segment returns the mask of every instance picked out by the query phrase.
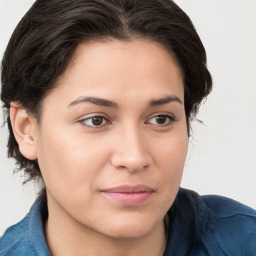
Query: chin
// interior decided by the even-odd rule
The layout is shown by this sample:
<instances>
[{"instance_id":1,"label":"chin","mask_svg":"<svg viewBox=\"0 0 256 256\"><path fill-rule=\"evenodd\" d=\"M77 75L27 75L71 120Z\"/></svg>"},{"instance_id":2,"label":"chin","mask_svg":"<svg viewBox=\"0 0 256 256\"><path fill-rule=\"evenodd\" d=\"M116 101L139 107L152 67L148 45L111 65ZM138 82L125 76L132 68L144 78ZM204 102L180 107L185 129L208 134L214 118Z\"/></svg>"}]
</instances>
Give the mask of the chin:
<instances>
[{"instance_id":1,"label":"chin","mask_svg":"<svg viewBox=\"0 0 256 256\"><path fill-rule=\"evenodd\" d=\"M106 234L110 237L117 239L130 239L141 238L148 235L149 233L153 232L157 225L162 225L160 224L164 222L155 223L154 221L147 220L145 217L144 220L131 218L129 220L125 220L119 223L115 222L111 223L111 226L106 230L108 234Z\"/></svg>"}]
</instances>

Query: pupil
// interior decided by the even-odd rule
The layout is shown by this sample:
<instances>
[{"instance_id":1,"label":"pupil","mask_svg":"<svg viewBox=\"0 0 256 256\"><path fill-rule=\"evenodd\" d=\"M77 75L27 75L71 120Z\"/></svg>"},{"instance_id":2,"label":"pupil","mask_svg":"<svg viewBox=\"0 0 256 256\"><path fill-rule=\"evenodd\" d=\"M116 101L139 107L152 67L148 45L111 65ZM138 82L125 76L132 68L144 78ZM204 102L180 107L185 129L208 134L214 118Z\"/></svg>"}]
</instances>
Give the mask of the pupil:
<instances>
[{"instance_id":1,"label":"pupil","mask_svg":"<svg viewBox=\"0 0 256 256\"><path fill-rule=\"evenodd\" d=\"M157 116L156 119L158 124L164 124L166 121L166 117L162 116Z\"/></svg>"},{"instance_id":2,"label":"pupil","mask_svg":"<svg viewBox=\"0 0 256 256\"><path fill-rule=\"evenodd\" d=\"M93 125L97 125L95 126L100 125L101 125L103 120L102 121L102 117L93 117L92 121Z\"/></svg>"}]
</instances>

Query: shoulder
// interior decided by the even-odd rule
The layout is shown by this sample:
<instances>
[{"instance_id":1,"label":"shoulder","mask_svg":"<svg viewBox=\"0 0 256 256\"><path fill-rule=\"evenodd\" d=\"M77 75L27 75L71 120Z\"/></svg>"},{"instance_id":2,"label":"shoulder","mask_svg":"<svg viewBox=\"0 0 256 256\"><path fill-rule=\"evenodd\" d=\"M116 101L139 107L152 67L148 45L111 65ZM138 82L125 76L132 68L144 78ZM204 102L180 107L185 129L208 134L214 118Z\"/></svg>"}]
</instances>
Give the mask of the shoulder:
<instances>
[{"instance_id":1,"label":"shoulder","mask_svg":"<svg viewBox=\"0 0 256 256\"><path fill-rule=\"evenodd\" d=\"M195 223L199 224L204 223L203 227L197 228L200 230L204 246L209 248L218 247L223 253L223 255L243 255L252 256L256 254L256 211L251 208L231 199L225 197L213 195L201 196L194 192L189 190L181 189L179 193L181 198L188 201L192 208L195 215Z\"/></svg>"},{"instance_id":2,"label":"shoulder","mask_svg":"<svg viewBox=\"0 0 256 256\"><path fill-rule=\"evenodd\" d=\"M8 228L4 234L0 239L0 256L23 256L50 255L50 254L45 241L44 230L43 226L44 226L45 211L47 211L47 207L45 202L40 196L33 205L29 213L25 218L15 225Z\"/></svg>"},{"instance_id":3,"label":"shoulder","mask_svg":"<svg viewBox=\"0 0 256 256\"><path fill-rule=\"evenodd\" d=\"M203 196L202 199L205 203L208 209L210 216L211 223L211 227L214 232L216 240L221 248L225 251L229 252L232 255L238 255L238 249L241 253L241 255L251 255L251 256L256 254L256 211L251 208L231 199L224 197L210 195L212 196Z\"/></svg>"},{"instance_id":4,"label":"shoulder","mask_svg":"<svg viewBox=\"0 0 256 256\"><path fill-rule=\"evenodd\" d=\"M15 225L8 228L3 236L0 240L0 256L9 255L7 256L26 255L36 255L30 242L28 224L29 216L26 216L24 219ZM34 252L34 254L31 253Z\"/></svg>"}]
</instances>

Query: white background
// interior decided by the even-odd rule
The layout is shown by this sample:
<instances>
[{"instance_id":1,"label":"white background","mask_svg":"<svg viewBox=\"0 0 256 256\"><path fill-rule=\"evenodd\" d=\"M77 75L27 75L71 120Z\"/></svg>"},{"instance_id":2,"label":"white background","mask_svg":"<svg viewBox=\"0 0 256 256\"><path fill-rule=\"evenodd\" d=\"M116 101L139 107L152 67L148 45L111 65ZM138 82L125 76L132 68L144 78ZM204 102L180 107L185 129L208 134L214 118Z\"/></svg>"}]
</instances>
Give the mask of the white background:
<instances>
[{"instance_id":1,"label":"white background","mask_svg":"<svg viewBox=\"0 0 256 256\"><path fill-rule=\"evenodd\" d=\"M214 79L214 88L206 103L202 107L198 117L205 124L193 123L193 137L190 142L190 149L186 164L182 186L195 190L201 194L220 194L237 200L256 209L256 78L256 0L175 0L185 10L192 20L205 46L208 56L208 65ZM7 158L6 148L7 138L7 127L0 128L0 236L7 227L23 218L28 211L36 196L36 187L32 182L22 186L23 179L19 173L12 175L15 168L14 161ZM31 5L34 0L0 0L0 57L1 57L11 34L20 19ZM4 118L0 112L0 124Z\"/></svg>"}]
</instances>

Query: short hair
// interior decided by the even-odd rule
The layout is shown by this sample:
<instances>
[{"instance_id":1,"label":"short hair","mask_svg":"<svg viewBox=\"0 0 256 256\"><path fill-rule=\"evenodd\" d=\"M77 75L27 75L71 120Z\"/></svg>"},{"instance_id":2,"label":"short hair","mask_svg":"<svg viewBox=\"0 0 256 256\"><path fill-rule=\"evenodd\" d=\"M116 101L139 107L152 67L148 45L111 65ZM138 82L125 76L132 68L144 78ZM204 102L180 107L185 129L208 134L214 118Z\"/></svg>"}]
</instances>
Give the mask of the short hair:
<instances>
[{"instance_id":1,"label":"short hair","mask_svg":"<svg viewBox=\"0 0 256 256\"><path fill-rule=\"evenodd\" d=\"M203 45L189 17L171 0L41 0L37 0L21 20L14 31L9 42L2 61L1 76L2 90L1 99L4 103L3 107L7 114L8 119L11 101L17 101L40 122L41 103L44 98L55 86L59 78L65 70L77 46L82 43L90 41L97 41L111 38L126 41L137 39L148 39L161 44L175 56L183 73L184 85L184 100L187 125L189 134L191 120L196 116L201 102L210 92L212 88L212 80L206 64L206 53ZM14 136L10 128L8 144L8 156L15 158L19 170L24 170L30 180L42 177L37 160L29 160L21 154Z\"/></svg>"}]
</instances>

